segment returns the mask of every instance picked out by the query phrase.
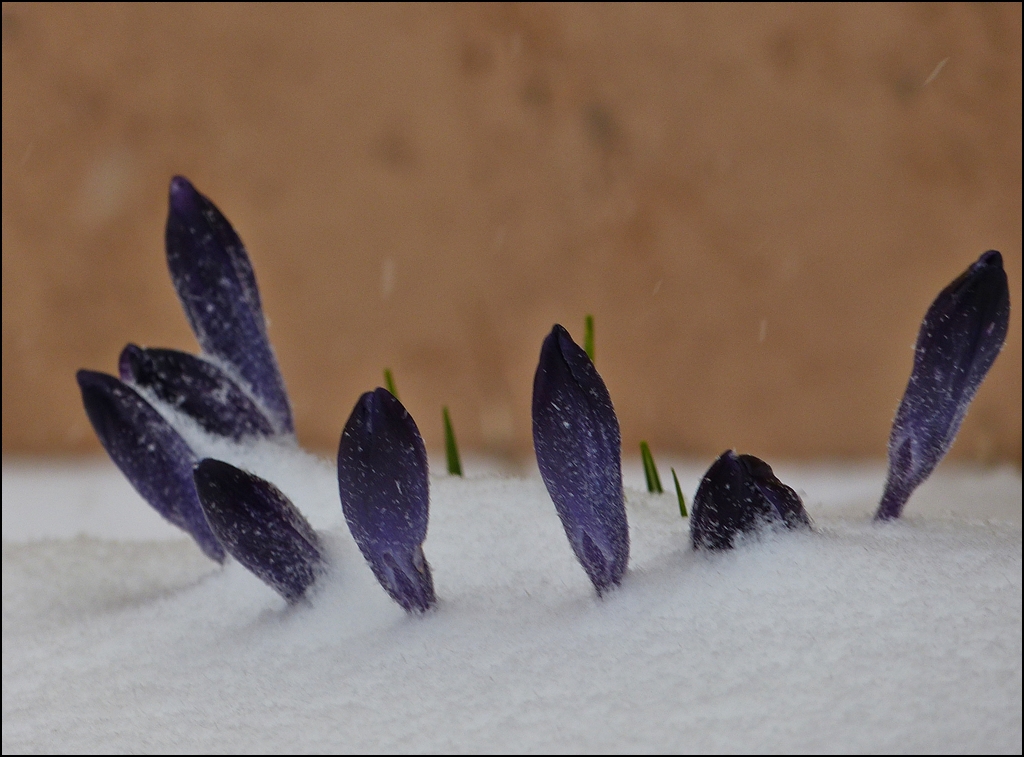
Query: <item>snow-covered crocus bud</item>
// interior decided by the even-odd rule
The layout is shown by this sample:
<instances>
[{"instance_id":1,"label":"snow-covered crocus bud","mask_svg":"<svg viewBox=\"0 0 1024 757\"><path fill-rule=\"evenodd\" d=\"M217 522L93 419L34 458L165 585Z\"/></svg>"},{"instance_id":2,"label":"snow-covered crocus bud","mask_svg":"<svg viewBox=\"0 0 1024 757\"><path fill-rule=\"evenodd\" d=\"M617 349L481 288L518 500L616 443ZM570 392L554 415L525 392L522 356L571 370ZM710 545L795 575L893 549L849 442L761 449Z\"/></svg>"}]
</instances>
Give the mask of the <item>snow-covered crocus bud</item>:
<instances>
[{"instance_id":1,"label":"snow-covered crocus bud","mask_svg":"<svg viewBox=\"0 0 1024 757\"><path fill-rule=\"evenodd\" d=\"M776 525L793 529L810 527L810 520L798 495L776 477L768 464L756 457L749 455L738 455L729 449L714 462L704 476L694 498L691 519L691 541L694 549L731 549L737 537Z\"/></svg>"},{"instance_id":2,"label":"snow-covered crocus bud","mask_svg":"<svg viewBox=\"0 0 1024 757\"><path fill-rule=\"evenodd\" d=\"M291 410L284 384L269 340L253 268L240 238L222 213L184 177L178 176L171 181L168 217L165 236L167 259L171 277L190 325L203 351L230 366L264 408L277 433L292 433L294 429Z\"/></svg>"},{"instance_id":3,"label":"snow-covered crocus bud","mask_svg":"<svg viewBox=\"0 0 1024 757\"><path fill-rule=\"evenodd\" d=\"M892 426L888 447L889 469L885 491L875 518L881 521L898 518L910 495L931 473L953 443L970 403L1001 349L1007 333L1010 308L1008 284L1000 253L992 250L986 252L961 275L941 291L926 313L918 335L912 372Z\"/></svg>"},{"instance_id":4,"label":"snow-covered crocus bud","mask_svg":"<svg viewBox=\"0 0 1024 757\"><path fill-rule=\"evenodd\" d=\"M585 351L577 345L563 327L556 324L544 341L534 380L532 407L533 441L539 469L574 552L599 594L620 583L627 566L629 554L629 535L621 473L621 445L619 425L607 388Z\"/></svg>"},{"instance_id":5,"label":"snow-covered crocus bud","mask_svg":"<svg viewBox=\"0 0 1024 757\"><path fill-rule=\"evenodd\" d=\"M423 440L413 419L400 402L383 387L361 396L346 424L340 440L337 463L340 498L344 515L354 539L377 579L389 595L408 611L427 611L436 601L431 572L422 548L427 533L429 510L429 489L427 457Z\"/></svg>"},{"instance_id":6,"label":"snow-covered crocus bud","mask_svg":"<svg viewBox=\"0 0 1024 757\"><path fill-rule=\"evenodd\" d=\"M204 515L193 484L192 471L196 456L184 440L153 407L132 388L116 378L99 372L80 370L77 375L85 409L100 441L113 461L143 498L166 519L191 535L205 554L218 562L223 562L225 555L223 548L210 528Z\"/></svg>"},{"instance_id":7,"label":"snow-covered crocus bud","mask_svg":"<svg viewBox=\"0 0 1024 757\"><path fill-rule=\"evenodd\" d=\"M166 349L142 348L130 343L122 351L119 361L119 371L123 381L153 393L156 397L193 419L209 433L238 440L245 437L274 435L274 427L250 396L220 368L208 360L180 351Z\"/></svg>"},{"instance_id":8,"label":"snow-covered crocus bud","mask_svg":"<svg viewBox=\"0 0 1024 757\"><path fill-rule=\"evenodd\" d=\"M229 554L291 603L298 602L321 573L325 564L321 543L314 529L285 495L269 482L222 461L206 458L193 469L195 487L210 526Z\"/></svg>"}]
</instances>

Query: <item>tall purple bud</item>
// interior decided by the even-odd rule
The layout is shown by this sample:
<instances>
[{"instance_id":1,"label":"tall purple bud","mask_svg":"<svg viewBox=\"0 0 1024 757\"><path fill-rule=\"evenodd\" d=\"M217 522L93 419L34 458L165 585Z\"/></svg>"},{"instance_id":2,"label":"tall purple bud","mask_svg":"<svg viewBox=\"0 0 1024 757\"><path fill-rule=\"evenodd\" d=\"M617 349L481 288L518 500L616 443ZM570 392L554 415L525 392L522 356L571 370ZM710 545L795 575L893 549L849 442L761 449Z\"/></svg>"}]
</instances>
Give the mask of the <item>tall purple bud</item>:
<instances>
[{"instance_id":1,"label":"tall purple bud","mask_svg":"<svg viewBox=\"0 0 1024 757\"><path fill-rule=\"evenodd\" d=\"M880 521L898 518L911 494L931 473L953 443L970 403L1001 349L1007 333L1010 307L1007 279L999 252L992 250L986 252L961 275L941 291L926 313L918 335L912 372L894 420L889 441L889 471L885 490L875 518Z\"/></svg>"},{"instance_id":2,"label":"tall purple bud","mask_svg":"<svg viewBox=\"0 0 1024 757\"><path fill-rule=\"evenodd\" d=\"M563 327L556 324L543 343L534 380L532 408L533 441L539 469L574 552L599 594L619 584L627 566L629 555L629 536L621 473L621 443L619 425L607 388L585 351L577 345Z\"/></svg>"},{"instance_id":3,"label":"tall purple bud","mask_svg":"<svg viewBox=\"0 0 1024 757\"><path fill-rule=\"evenodd\" d=\"M100 441L113 461L143 498L166 519L191 535L205 554L218 562L223 562L225 553L203 514L192 480L192 468L197 458L184 440L134 389L111 375L81 369L76 375L85 409Z\"/></svg>"},{"instance_id":4,"label":"tall purple bud","mask_svg":"<svg viewBox=\"0 0 1024 757\"><path fill-rule=\"evenodd\" d=\"M421 548L427 533L429 511L429 489L427 457L423 440L413 419L400 402L386 389L379 388L360 396L341 436L338 454L338 483L343 512L354 539L377 579L388 594L406 610L424 612L436 603L431 571Z\"/></svg>"},{"instance_id":5,"label":"tall purple bud","mask_svg":"<svg viewBox=\"0 0 1024 757\"><path fill-rule=\"evenodd\" d=\"M739 455L728 449L713 463L704 476L694 498L691 519L691 541L694 548L714 550L731 549L739 536L754 533L763 528L776 525L792 529L810 528L810 520L798 495L776 477L768 464L756 457L749 455Z\"/></svg>"},{"instance_id":6,"label":"tall purple bud","mask_svg":"<svg viewBox=\"0 0 1024 757\"><path fill-rule=\"evenodd\" d=\"M188 353L166 349L145 349L129 343L119 357L119 371L123 381L152 392L158 398L193 419L209 433L229 437L235 440L253 436L272 436L275 432L271 422L247 393L221 369L211 362Z\"/></svg>"},{"instance_id":7,"label":"tall purple bud","mask_svg":"<svg viewBox=\"0 0 1024 757\"><path fill-rule=\"evenodd\" d=\"M177 175L171 182L169 208L165 239L168 265L173 282L191 327L203 351L227 364L249 388L266 410L278 433L291 433L294 429L290 406L282 377L269 341L253 268L240 238L222 213L185 178Z\"/></svg>"},{"instance_id":8,"label":"tall purple bud","mask_svg":"<svg viewBox=\"0 0 1024 757\"><path fill-rule=\"evenodd\" d=\"M195 487L210 525L229 554L291 603L301 599L323 570L325 563L321 543L315 531L288 498L269 482L226 463L213 459L204 459L194 468Z\"/></svg>"}]
</instances>

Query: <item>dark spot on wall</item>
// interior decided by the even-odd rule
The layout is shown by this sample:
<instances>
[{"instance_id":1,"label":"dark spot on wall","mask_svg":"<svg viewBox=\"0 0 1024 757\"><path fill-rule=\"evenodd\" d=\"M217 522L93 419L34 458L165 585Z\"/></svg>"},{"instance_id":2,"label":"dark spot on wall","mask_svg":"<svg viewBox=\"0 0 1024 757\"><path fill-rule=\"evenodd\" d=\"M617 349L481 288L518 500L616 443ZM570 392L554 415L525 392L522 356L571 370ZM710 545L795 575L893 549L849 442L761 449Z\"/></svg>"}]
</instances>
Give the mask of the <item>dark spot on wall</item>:
<instances>
[{"instance_id":1,"label":"dark spot on wall","mask_svg":"<svg viewBox=\"0 0 1024 757\"><path fill-rule=\"evenodd\" d=\"M593 103L584 109L584 119L588 135L595 144L602 149L609 152L620 146L622 139L621 129L610 110L601 104Z\"/></svg>"},{"instance_id":2,"label":"dark spot on wall","mask_svg":"<svg viewBox=\"0 0 1024 757\"><path fill-rule=\"evenodd\" d=\"M542 108L546 106L550 103L552 96L551 88L546 78L542 75L538 73L529 76L524 84L522 91L522 100L526 105L538 108Z\"/></svg>"},{"instance_id":3,"label":"dark spot on wall","mask_svg":"<svg viewBox=\"0 0 1024 757\"><path fill-rule=\"evenodd\" d=\"M383 133L373 149L374 156L383 164L390 169L396 171L408 171L414 169L418 161L416 151L408 139L400 130L388 130Z\"/></svg>"},{"instance_id":4,"label":"dark spot on wall","mask_svg":"<svg viewBox=\"0 0 1024 757\"><path fill-rule=\"evenodd\" d=\"M461 70L468 76L474 76L483 74L491 70L494 64L494 58L491 49L484 42L476 40L465 40L462 45L460 53L460 60Z\"/></svg>"},{"instance_id":5,"label":"dark spot on wall","mask_svg":"<svg viewBox=\"0 0 1024 757\"><path fill-rule=\"evenodd\" d=\"M2 10L2 37L4 42L15 41L20 35L22 31L22 21L19 16L6 8Z\"/></svg>"},{"instance_id":6,"label":"dark spot on wall","mask_svg":"<svg viewBox=\"0 0 1024 757\"><path fill-rule=\"evenodd\" d=\"M768 41L767 50L768 58L777 70L790 71L797 67L799 54L799 41L794 29L786 28L779 31Z\"/></svg>"}]
</instances>

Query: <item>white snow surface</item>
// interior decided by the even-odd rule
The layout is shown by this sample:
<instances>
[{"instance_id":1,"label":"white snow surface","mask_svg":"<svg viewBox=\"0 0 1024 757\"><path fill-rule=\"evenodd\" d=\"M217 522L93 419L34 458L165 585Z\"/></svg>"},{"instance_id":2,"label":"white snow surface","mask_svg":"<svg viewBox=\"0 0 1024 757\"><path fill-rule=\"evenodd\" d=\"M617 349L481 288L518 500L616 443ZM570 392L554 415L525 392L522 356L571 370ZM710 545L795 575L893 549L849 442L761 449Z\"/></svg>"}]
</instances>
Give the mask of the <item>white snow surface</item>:
<instances>
[{"instance_id":1,"label":"white snow surface","mask_svg":"<svg viewBox=\"0 0 1024 757\"><path fill-rule=\"evenodd\" d=\"M632 558L623 584L600 600L573 555L539 475L508 476L482 461L466 461L467 479L433 475L427 552L440 604L426 616L408 616L380 589L347 531L339 504L333 464L283 444L252 448L221 447L213 452L276 483L323 533L333 565L305 602L292 607L233 560L218 567L139 498L112 464L3 461L3 752L306 752L704 752L1011 752L1022 750L1022 614L1021 479L1018 470L981 471L944 466L912 498L901 522L881 525L870 522L885 477L882 466L776 466L776 474L800 492L815 523L813 532L767 534L725 554L694 553L673 494L647 495L638 460L625 469ZM674 463L689 503L708 462ZM668 461L659 460L663 483L671 484Z\"/></svg>"}]
</instances>

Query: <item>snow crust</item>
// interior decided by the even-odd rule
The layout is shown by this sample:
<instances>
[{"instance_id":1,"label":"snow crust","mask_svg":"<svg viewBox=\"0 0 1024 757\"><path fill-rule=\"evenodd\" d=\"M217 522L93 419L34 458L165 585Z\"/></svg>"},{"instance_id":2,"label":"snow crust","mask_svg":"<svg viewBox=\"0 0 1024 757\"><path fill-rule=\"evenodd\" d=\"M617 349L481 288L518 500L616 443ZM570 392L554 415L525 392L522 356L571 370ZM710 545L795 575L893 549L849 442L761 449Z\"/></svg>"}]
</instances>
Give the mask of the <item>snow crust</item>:
<instances>
[{"instance_id":1,"label":"snow crust","mask_svg":"<svg viewBox=\"0 0 1024 757\"><path fill-rule=\"evenodd\" d=\"M1022 619L1021 478L1017 470L975 471L944 467L914 495L899 523L871 523L884 480L882 466L775 466L779 477L800 492L815 523L814 532L768 534L725 554L694 554L673 494L648 495L638 460L625 470L632 551L623 586L599 599L573 555L539 475L507 476L483 461L465 461L469 478L431 477L431 518L425 552L432 567L440 606L424 617L408 616L378 586L343 524L333 464L286 445L220 448L219 455L276 483L322 533L334 566L305 603L293 608L233 560L221 569L142 501L109 463L44 464L3 460L3 751L516 751L543 752L610 751L974 751L1022 751ZM705 464L674 464L690 502ZM671 481L666 461L659 461L663 481Z\"/></svg>"}]
</instances>

